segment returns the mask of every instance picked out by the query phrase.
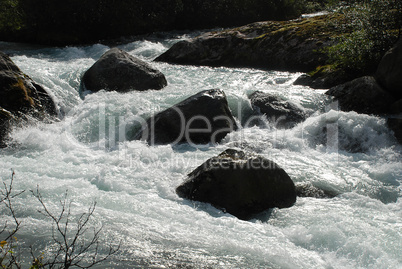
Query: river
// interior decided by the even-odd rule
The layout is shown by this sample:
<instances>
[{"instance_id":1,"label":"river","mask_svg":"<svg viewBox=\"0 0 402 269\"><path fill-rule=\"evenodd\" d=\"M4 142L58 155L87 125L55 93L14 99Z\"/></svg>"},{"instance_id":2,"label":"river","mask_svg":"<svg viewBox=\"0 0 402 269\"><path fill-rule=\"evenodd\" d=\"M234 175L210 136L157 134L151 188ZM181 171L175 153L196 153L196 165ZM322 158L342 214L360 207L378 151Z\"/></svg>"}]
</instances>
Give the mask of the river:
<instances>
[{"instance_id":1,"label":"river","mask_svg":"<svg viewBox=\"0 0 402 269\"><path fill-rule=\"evenodd\" d=\"M14 170L14 190L27 190L14 199L15 212L22 225L17 235L19 248L24 265L29 263L29 244L38 252L50 253L52 249L52 221L38 212L41 206L29 191L38 188L49 210L57 215L62 208L60 202L67 191L73 217L85 213L95 200L96 206L91 225L102 228L101 240L101 254L105 254L107 244L120 245L120 251L95 268L402 268L402 164L402 149L385 125L385 119L356 113L338 111L323 91L291 84L301 74L242 68L184 66L151 61L177 41L189 38L193 35L171 33L140 38L117 46L148 62L165 74L169 86L159 91L120 93L102 91L90 94L82 91L80 84L83 73L110 47L102 44L74 47L38 47L1 42L0 49L10 54L13 61L36 82L44 86L56 101L60 110L60 121L50 124L39 123L28 127L16 129L11 133L15 146L0 150L0 178L8 183ZM295 183L307 183L339 194L333 199L299 198L292 208L270 210L249 221L242 221L207 204L189 201L178 197L174 189L185 180L186 175L209 158L217 155L229 147L253 151L276 162L287 172ZM147 117L200 91L219 87L226 93L230 108L240 124L252 114L248 95L257 90L272 93L304 106L310 117L290 130L278 130L266 120L263 126L247 126L229 134L219 145L197 148L186 145L149 146L140 141L127 141L119 130L133 128L136 117ZM336 128L337 137L328 137L324 131L330 126ZM2 219L8 219L3 208Z\"/></svg>"}]
</instances>

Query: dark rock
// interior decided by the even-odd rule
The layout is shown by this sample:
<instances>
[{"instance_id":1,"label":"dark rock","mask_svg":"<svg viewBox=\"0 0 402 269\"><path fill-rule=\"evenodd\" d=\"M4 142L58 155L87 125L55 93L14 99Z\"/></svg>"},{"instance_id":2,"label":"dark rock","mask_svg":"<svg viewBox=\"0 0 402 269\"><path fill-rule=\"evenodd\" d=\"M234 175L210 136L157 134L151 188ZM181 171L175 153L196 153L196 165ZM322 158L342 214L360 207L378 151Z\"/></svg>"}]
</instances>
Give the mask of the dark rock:
<instances>
[{"instance_id":1,"label":"dark rock","mask_svg":"<svg viewBox=\"0 0 402 269\"><path fill-rule=\"evenodd\" d=\"M390 113L395 114L397 114L402 113L402 99L401 99L397 101L392 104L390 108Z\"/></svg>"},{"instance_id":2,"label":"dark rock","mask_svg":"<svg viewBox=\"0 0 402 269\"><path fill-rule=\"evenodd\" d=\"M296 202L296 194L295 185L286 172L275 163L260 156L232 149L228 149L219 155L208 160L188 175L188 179L175 190L180 197L192 200L209 203L218 208L222 208L227 212L241 219L246 220L251 218L256 214L260 213L268 209L277 207L282 208L290 207Z\"/></svg>"},{"instance_id":3,"label":"dark rock","mask_svg":"<svg viewBox=\"0 0 402 269\"><path fill-rule=\"evenodd\" d=\"M402 144L402 119L400 118L390 118L387 120L387 124L388 126L394 133L395 138L397 139L400 144Z\"/></svg>"},{"instance_id":4,"label":"dark rock","mask_svg":"<svg viewBox=\"0 0 402 269\"><path fill-rule=\"evenodd\" d=\"M8 135L10 131L12 124L12 122L14 119L13 115L8 111L0 107L0 148L6 147L7 146L6 142L8 139Z\"/></svg>"},{"instance_id":5,"label":"dark rock","mask_svg":"<svg viewBox=\"0 0 402 269\"><path fill-rule=\"evenodd\" d=\"M296 193L298 197L303 197L322 198L332 198L336 196L337 194L332 191L326 190L321 189L308 183L299 183L297 184L296 185Z\"/></svg>"},{"instance_id":6,"label":"dark rock","mask_svg":"<svg viewBox=\"0 0 402 269\"><path fill-rule=\"evenodd\" d=\"M394 102L394 98L379 86L374 77L366 76L367 77L362 77L338 86L332 88L325 93L328 95L334 96L339 103L340 107L343 111L354 111L358 113L375 114L379 114L388 113L390 109L390 105Z\"/></svg>"},{"instance_id":7,"label":"dark rock","mask_svg":"<svg viewBox=\"0 0 402 269\"><path fill-rule=\"evenodd\" d=\"M402 96L402 38L400 38L396 45L385 54L381 61L379 65L375 76L380 85L388 92L396 98L401 100Z\"/></svg>"},{"instance_id":8,"label":"dark rock","mask_svg":"<svg viewBox=\"0 0 402 269\"><path fill-rule=\"evenodd\" d=\"M18 68L10 58L4 53L0 52L0 106L12 113L29 113L38 118L44 118L49 115L52 116L57 116L57 109L53 100L49 95L44 88L34 82Z\"/></svg>"},{"instance_id":9,"label":"dark rock","mask_svg":"<svg viewBox=\"0 0 402 269\"><path fill-rule=\"evenodd\" d=\"M12 125L20 121L24 121L28 115L39 120L45 120L57 116L57 109L53 100L49 95L44 88L37 84L17 67L7 54L0 52L0 123L1 127L0 136L0 144L5 145L4 140L8 133Z\"/></svg>"},{"instance_id":10,"label":"dark rock","mask_svg":"<svg viewBox=\"0 0 402 269\"><path fill-rule=\"evenodd\" d=\"M237 129L237 126L228 105L225 93L222 90L214 89L200 92L190 97L168 109L163 111L148 119L145 128L134 138L145 140L152 145L156 144L185 143L203 144L210 143L215 143L219 142L230 132Z\"/></svg>"},{"instance_id":11,"label":"dark rock","mask_svg":"<svg viewBox=\"0 0 402 269\"><path fill-rule=\"evenodd\" d=\"M310 86L314 81L314 80L311 76L307 74L304 74L300 76L294 81L293 85Z\"/></svg>"},{"instance_id":12,"label":"dark rock","mask_svg":"<svg viewBox=\"0 0 402 269\"><path fill-rule=\"evenodd\" d=\"M103 89L110 91L127 92L131 90L143 91L151 89L157 90L161 89L167 85L166 77L159 71L153 68L147 63L131 55L124 51L117 48L112 48L101 57L90 69L86 71L83 77L83 82L87 90L95 92Z\"/></svg>"},{"instance_id":13,"label":"dark rock","mask_svg":"<svg viewBox=\"0 0 402 269\"><path fill-rule=\"evenodd\" d=\"M294 127L298 123L304 121L306 116L304 109L300 106L293 103L272 95L268 93L258 91L253 93L250 97L251 102L253 109L261 113L266 115L268 119L272 119L275 123L277 128L290 128Z\"/></svg>"},{"instance_id":14,"label":"dark rock","mask_svg":"<svg viewBox=\"0 0 402 269\"><path fill-rule=\"evenodd\" d=\"M347 73L342 70L337 69L330 65L324 66L318 66L314 71L307 74L302 75L292 84L297 85L308 86L314 89L328 89L347 82L352 80L356 78L353 74Z\"/></svg>"},{"instance_id":15,"label":"dark rock","mask_svg":"<svg viewBox=\"0 0 402 269\"><path fill-rule=\"evenodd\" d=\"M156 59L156 61L183 64L217 66L244 67L265 68L263 69L307 72L314 70L317 66L325 64L327 57L325 53L321 52L323 47L332 45L334 41L330 38L337 30L328 25L329 16L322 16L307 19L303 19L284 22L274 22L272 21L255 23L240 27L216 32L210 32L191 40L178 42L167 51Z\"/></svg>"}]
</instances>

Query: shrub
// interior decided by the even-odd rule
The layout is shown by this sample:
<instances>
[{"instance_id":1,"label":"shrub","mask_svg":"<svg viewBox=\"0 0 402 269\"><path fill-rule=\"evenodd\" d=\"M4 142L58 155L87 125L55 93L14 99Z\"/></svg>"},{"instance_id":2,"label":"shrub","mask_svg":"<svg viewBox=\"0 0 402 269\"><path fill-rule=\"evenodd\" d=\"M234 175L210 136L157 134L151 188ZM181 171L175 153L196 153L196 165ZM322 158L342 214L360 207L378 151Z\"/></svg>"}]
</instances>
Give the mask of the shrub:
<instances>
[{"instance_id":1,"label":"shrub","mask_svg":"<svg viewBox=\"0 0 402 269\"><path fill-rule=\"evenodd\" d=\"M345 16L348 27L352 27L352 33L341 36L338 43L327 50L331 63L349 72L353 72L357 75L362 75L374 72L377 67L379 62L386 51L390 49L400 36L402 24L402 1L398 0L349 0L343 2L343 5L336 11ZM338 27L345 27L345 25L338 25Z\"/></svg>"}]
</instances>

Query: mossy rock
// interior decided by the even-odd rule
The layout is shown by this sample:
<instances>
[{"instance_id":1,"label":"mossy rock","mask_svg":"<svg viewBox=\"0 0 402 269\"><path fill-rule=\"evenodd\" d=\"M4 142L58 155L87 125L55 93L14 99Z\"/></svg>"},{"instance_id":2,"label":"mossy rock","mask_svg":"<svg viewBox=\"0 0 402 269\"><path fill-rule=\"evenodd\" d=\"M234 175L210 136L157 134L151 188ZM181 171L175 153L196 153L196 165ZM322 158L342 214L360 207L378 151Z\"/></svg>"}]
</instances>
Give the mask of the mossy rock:
<instances>
[{"instance_id":1,"label":"mossy rock","mask_svg":"<svg viewBox=\"0 0 402 269\"><path fill-rule=\"evenodd\" d=\"M0 134L0 144L4 147L6 138L10 129L15 125L21 126L27 123L30 118L37 120L44 120L46 121L54 119L57 115L57 109L55 103L43 87L37 84L17 67L7 54L0 52L0 123L1 127Z\"/></svg>"},{"instance_id":2,"label":"mossy rock","mask_svg":"<svg viewBox=\"0 0 402 269\"><path fill-rule=\"evenodd\" d=\"M178 42L170 49L155 60L160 61L181 64L258 68L274 70L310 72L318 66L327 64L328 57L322 48L331 46L335 43L337 38L341 33L334 27L335 23L341 17L334 15L327 15L304 19L289 21L267 21L254 23L240 27L207 33L192 40Z\"/></svg>"}]
</instances>

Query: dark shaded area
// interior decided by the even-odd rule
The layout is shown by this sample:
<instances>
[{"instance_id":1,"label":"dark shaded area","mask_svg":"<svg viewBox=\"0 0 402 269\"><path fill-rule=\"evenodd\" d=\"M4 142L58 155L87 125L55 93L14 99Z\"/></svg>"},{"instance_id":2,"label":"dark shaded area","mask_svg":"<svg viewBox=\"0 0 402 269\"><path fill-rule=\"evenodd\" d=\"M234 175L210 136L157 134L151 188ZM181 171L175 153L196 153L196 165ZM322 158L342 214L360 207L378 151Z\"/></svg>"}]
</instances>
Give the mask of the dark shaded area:
<instances>
[{"instance_id":1,"label":"dark shaded area","mask_svg":"<svg viewBox=\"0 0 402 269\"><path fill-rule=\"evenodd\" d=\"M273 19L278 20L284 20L300 16L302 4L293 0L274 1L254 0L245 1L239 0L209 0L205 1L199 0L163 0L146 1L134 0L130 1L118 0L89 0L85 1L77 0L54 1L50 0L2 0L0 4L1 8L0 31L1 41L18 41L54 45L80 44L97 42L101 40L110 39L159 31L179 29L198 29L239 25L256 21Z\"/></svg>"}]
</instances>

